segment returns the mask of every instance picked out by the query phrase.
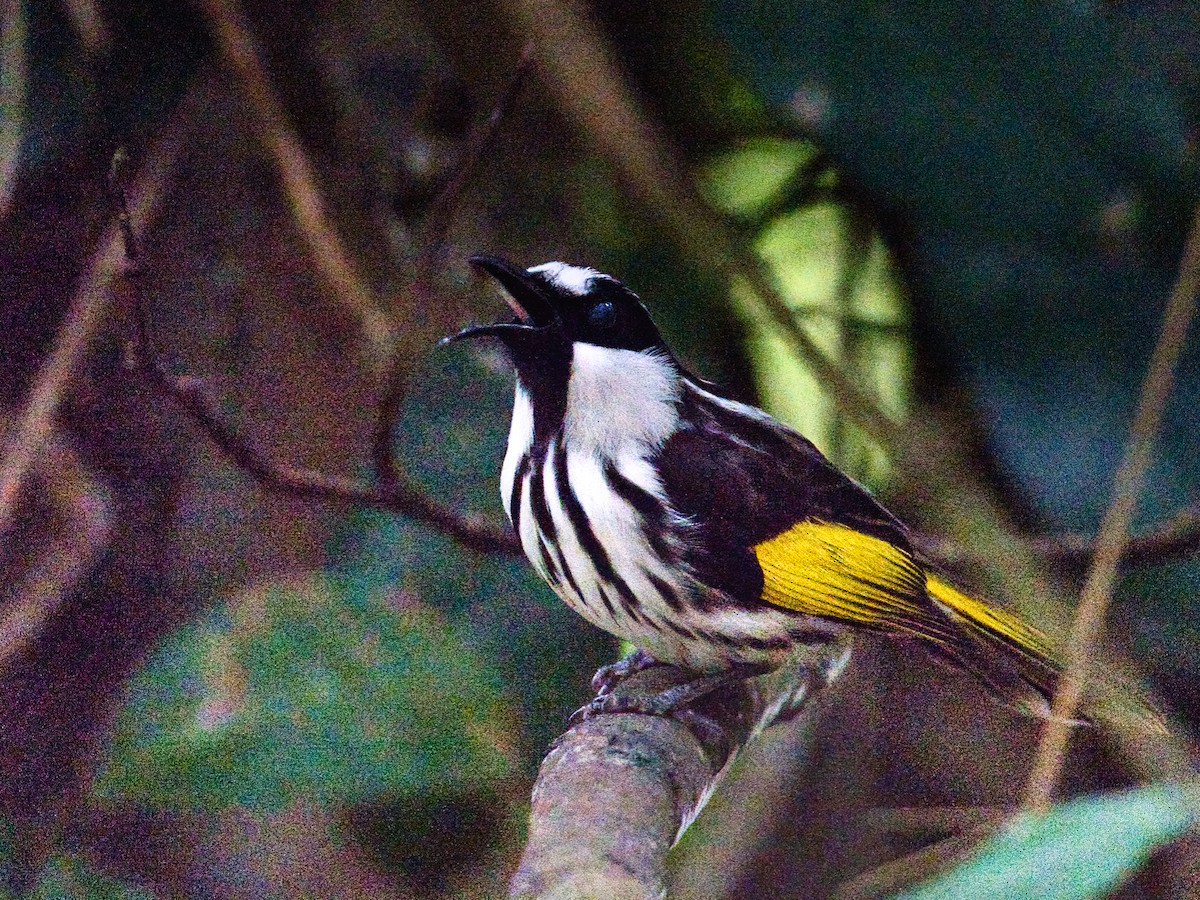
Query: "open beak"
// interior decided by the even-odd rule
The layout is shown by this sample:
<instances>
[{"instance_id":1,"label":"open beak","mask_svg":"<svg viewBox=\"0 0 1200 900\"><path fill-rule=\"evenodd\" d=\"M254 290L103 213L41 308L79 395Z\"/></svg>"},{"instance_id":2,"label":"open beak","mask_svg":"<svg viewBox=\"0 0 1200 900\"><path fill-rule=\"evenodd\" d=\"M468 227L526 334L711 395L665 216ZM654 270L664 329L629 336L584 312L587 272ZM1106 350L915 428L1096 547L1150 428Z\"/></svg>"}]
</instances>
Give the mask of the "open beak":
<instances>
[{"instance_id":1,"label":"open beak","mask_svg":"<svg viewBox=\"0 0 1200 900\"><path fill-rule=\"evenodd\" d=\"M488 274L498 282L505 292L505 299L515 316L513 321L470 327L442 339L442 344L468 339L491 336L506 340L520 336L530 337L546 331L559 317L544 283L530 275L526 269L501 258L477 254L467 261L477 271Z\"/></svg>"}]
</instances>

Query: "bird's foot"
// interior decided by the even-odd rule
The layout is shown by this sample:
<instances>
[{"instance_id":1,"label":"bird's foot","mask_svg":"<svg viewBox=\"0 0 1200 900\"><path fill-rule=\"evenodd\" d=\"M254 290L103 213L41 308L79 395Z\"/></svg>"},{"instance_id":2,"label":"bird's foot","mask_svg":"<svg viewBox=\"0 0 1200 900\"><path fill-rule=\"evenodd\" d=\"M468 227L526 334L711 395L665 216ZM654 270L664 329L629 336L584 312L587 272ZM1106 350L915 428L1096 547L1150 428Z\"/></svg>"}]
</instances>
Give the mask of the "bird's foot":
<instances>
[{"instance_id":1,"label":"bird's foot","mask_svg":"<svg viewBox=\"0 0 1200 900\"><path fill-rule=\"evenodd\" d=\"M681 719L678 713L687 713L686 725L703 718L719 730L719 726L710 718L683 708L696 701L733 682L763 674L764 668L745 665L712 675L703 675L672 685L652 694L613 692L611 688L637 671L663 664L639 650L621 661L598 671L592 686L598 687L599 693L593 700L574 712L569 720L569 725L574 725L598 715L633 713ZM625 670L618 681L611 684L603 679L607 671L625 663L640 667L631 671ZM641 653L641 659L634 660Z\"/></svg>"},{"instance_id":2,"label":"bird's foot","mask_svg":"<svg viewBox=\"0 0 1200 900\"><path fill-rule=\"evenodd\" d=\"M599 668L591 679L591 687L600 696L610 695L619 684L630 676L650 668L664 664L644 650L637 649L620 660Z\"/></svg>"}]
</instances>

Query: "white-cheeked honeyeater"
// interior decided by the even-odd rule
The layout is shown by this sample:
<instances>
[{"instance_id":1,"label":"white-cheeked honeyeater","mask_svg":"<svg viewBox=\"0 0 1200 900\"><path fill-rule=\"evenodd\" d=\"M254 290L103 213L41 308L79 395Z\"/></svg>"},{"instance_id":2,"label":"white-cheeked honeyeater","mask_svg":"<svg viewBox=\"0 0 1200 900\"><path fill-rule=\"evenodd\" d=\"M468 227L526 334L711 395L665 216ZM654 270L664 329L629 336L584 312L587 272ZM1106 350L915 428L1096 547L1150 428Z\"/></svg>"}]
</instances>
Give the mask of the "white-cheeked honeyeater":
<instances>
[{"instance_id":1,"label":"white-cheeked honeyeater","mask_svg":"<svg viewBox=\"0 0 1200 900\"><path fill-rule=\"evenodd\" d=\"M613 277L554 261L527 269L495 257L478 256L470 263L499 282L515 315L511 321L466 329L449 340L489 336L504 342L516 368L515 404L500 483L503 505L531 564L561 599L590 622L640 648L639 666L656 659L707 676L764 672L780 666L799 645L830 643L848 630L868 630L907 640L974 673L1004 701L1042 715L1060 669L1042 634L1018 619L954 588L919 559L906 528L860 485L833 466L811 442L759 409L725 398L687 372L669 350L639 297Z\"/></svg>"}]
</instances>

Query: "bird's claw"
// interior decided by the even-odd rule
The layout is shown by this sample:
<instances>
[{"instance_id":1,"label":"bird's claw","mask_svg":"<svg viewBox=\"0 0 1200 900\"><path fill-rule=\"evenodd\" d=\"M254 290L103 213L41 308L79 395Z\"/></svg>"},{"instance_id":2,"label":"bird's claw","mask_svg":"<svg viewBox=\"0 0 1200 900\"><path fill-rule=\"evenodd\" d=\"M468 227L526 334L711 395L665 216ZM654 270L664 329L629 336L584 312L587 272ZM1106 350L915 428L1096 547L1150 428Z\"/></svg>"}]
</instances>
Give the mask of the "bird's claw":
<instances>
[{"instance_id":1,"label":"bird's claw","mask_svg":"<svg viewBox=\"0 0 1200 900\"><path fill-rule=\"evenodd\" d=\"M601 715L624 714L641 714L673 719L687 728L705 745L715 749L717 755L722 759L727 758L731 744L726 730L714 719L688 707L679 706L674 696L666 691L649 697L619 698L610 693L602 693L573 713L568 720L568 729Z\"/></svg>"},{"instance_id":2,"label":"bird's claw","mask_svg":"<svg viewBox=\"0 0 1200 900\"><path fill-rule=\"evenodd\" d=\"M591 679L591 688L601 696L610 694L624 680L637 673L662 664L654 657L645 651L638 649L629 654L622 659L599 668Z\"/></svg>"}]
</instances>

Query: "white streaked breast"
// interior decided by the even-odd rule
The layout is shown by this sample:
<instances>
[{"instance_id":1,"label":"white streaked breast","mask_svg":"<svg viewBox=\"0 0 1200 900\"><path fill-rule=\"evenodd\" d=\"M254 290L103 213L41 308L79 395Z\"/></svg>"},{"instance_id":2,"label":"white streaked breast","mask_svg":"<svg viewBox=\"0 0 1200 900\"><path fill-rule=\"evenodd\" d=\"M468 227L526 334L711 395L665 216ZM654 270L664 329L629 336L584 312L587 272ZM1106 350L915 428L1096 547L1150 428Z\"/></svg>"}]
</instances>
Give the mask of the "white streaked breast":
<instances>
[{"instance_id":1,"label":"white streaked breast","mask_svg":"<svg viewBox=\"0 0 1200 900\"><path fill-rule=\"evenodd\" d=\"M524 553L543 580L549 581L549 573L546 571L541 557L538 532L534 518L530 493L530 485L531 473L527 473L524 478L522 484L520 514L520 527L519 536Z\"/></svg>"},{"instance_id":2,"label":"white streaked breast","mask_svg":"<svg viewBox=\"0 0 1200 900\"><path fill-rule=\"evenodd\" d=\"M516 384L512 417L506 453L500 476L500 490L502 502L507 515L510 511L512 494L515 484L515 472L521 458L529 452L532 446L534 437L533 410L529 395L518 379Z\"/></svg>"}]
</instances>

